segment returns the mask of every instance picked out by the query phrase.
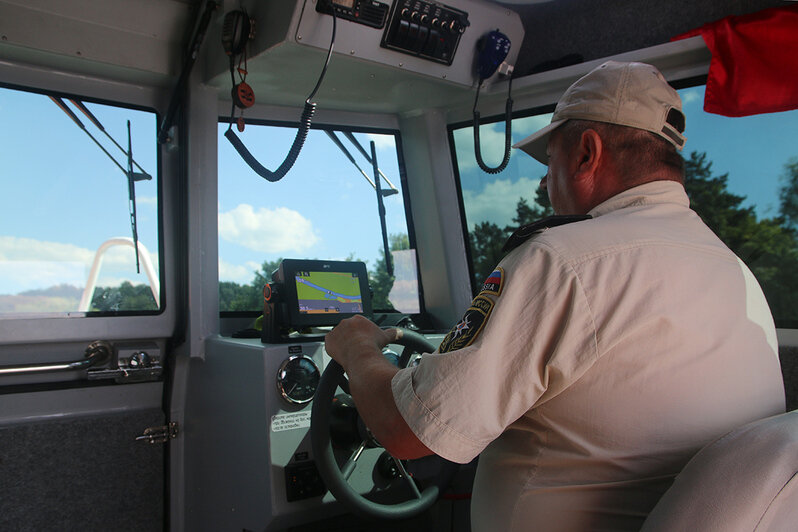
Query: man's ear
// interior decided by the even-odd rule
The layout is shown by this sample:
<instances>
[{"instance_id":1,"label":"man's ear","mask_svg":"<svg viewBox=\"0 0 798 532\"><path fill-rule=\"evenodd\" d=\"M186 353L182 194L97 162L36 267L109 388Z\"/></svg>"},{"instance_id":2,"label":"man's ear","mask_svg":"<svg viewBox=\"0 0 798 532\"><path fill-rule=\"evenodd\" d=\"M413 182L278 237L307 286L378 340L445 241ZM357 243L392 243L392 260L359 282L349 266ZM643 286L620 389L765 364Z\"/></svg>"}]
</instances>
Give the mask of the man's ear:
<instances>
[{"instance_id":1,"label":"man's ear","mask_svg":"<svg viewBox=\"0 0 798 532\"><path fill-rule=\"evenodd\" d=\"M586 129L581 135L577 151L578 155L578 163L575 177L578 180L593 179L597 172L603 156L605 155L603 142L599 134L594 129Z\"/></svg>"}]
</instances>

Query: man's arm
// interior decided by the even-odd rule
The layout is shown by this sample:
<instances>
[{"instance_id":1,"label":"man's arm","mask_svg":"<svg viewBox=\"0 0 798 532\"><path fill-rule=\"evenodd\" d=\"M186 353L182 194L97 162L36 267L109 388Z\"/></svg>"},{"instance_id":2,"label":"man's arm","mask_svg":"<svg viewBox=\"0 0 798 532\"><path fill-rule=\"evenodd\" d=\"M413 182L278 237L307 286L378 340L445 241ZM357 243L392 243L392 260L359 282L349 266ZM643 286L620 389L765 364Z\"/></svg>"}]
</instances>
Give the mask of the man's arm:
<instances>
[{"instance_id":1,"label":"man's arm","mask_svg":"<svg viewBox=\"0 0 798 532\"><path fill-rule=\"evenodd\" d=\"M351 394L360 415L379 442L392 456L402 459L411 459L434 454L416 436L408 426L395 404L391 388L391 380L399 369L382 356L382 348L397 338L397 331L393 329L383 330L367 319L361 316L355 316L342 322L326 336L325 345L328 354L342 366L348 375Z\"/></svg>"}]
</instances>

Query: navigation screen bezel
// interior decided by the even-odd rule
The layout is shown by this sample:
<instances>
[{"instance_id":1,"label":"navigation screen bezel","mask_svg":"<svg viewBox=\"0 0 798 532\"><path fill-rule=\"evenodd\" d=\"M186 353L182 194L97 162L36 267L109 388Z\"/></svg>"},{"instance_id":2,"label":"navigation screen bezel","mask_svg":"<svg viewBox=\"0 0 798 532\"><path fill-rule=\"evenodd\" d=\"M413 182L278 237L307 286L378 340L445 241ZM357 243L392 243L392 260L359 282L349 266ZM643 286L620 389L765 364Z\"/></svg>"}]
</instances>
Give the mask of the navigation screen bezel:
<instances>
[{"instance_id":1,"label":"navigation screen bezel","mask_svg":"<svg viewBox=\"0 0 798 532\"><path fill-rule=\"evenodd\" d=\"M372 318L372 305L367 272L365 263L361 262L337 261L298 259L284 259L279 266L278 275L283 288L284 297L283 298L288 314L289 325L294 328L337 325L341 320L359 314ZM332 273L352 273L357 274L362 302L363 312L319 313L304 313L300 311L297 291L296 278L297 272L309 272Z\"/></svg>"}]
</instances>

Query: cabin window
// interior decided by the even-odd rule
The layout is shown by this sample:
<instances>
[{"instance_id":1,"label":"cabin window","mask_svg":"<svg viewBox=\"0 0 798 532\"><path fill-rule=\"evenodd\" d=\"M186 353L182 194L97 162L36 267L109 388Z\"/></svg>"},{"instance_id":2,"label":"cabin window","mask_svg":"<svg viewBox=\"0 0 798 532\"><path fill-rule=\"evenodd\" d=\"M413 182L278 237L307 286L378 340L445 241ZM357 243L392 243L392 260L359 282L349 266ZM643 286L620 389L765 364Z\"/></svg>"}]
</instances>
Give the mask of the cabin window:
<instances>
[{"instance_id":1,"label":"cabin window","mask_svg":"<svg viewBox=\"0 0 798 532\"><path fill-rule=\"evenodd\" d=\"M687 144L682 155L686 162L686 186L692 207L719 236L752 270L762 286L771 307L777 326L798 329L798 219L798 110L745 117L730 118L703 112L704 85L680 89L687 121L686 132ZM452 128L463 206L473 285L476 290L501 257L501 246L513 228L551 213L546 196L538 192L539 181L545 174L546 168L516 149L505 172L490 176L479 169L474 158L472 128L465 126ZM500 121L481 126L482 152L488 166L498 164L503 146L504 122ZM550 113L513 120L513 141L517 142L550 121Z\"/></svg>"},{"instance_id":2,"label":"cabin window","mask_svg":"<svg viewBox=\"0 0 798 532\"><path fill-rule=\"evenodd\" d=\"M219 295L221 312L263 311L262 288L283 258L362 261L366 263L373 295L374 312L395 310L412 315L421 312L414 239L406 212L405 183L395 132L330 129L312 129L293 167L281 180L272 183L257 175L242 159L223 135L229 125L225 122L219 124L218 216L219 220ZM296 133L296 128L264 124L247 124L244 132L236 134L267 169L275 170L288 152ZM381 177L387 234L394 275L388 276L372 164L363 156L358 145L370 156L370 141L374 141ZM337 145L336 140L346 149L346 153Z\"/></svg>"},{"instance_id":3,"label":"cabin window","mask_svg":"<svg viewBox=\"0 0 798 532\"><path fill-rule=\"evenodd\" d=\"M84 99L73 95L40 93L0 86L0 150L3 170L0 200L0 311L4 317L45 315L64 316L98 316L158 313L161 307L158 161L156 136L157 118L154 112Z\"/></svg>"}]
</instances>

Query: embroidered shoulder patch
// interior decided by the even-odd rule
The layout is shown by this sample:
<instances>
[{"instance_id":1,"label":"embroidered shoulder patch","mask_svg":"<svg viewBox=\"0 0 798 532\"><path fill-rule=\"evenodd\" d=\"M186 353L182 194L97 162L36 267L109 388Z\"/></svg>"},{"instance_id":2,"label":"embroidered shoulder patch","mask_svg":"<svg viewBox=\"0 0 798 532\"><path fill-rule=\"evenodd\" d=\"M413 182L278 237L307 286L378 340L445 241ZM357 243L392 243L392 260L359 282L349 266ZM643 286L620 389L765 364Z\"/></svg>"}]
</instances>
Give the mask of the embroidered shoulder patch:
<instances>
[{"instance_id":1,"label":"embroidered shoulder patch","mask_svg":"<svg viewBox=\"0 0 798 532\"><path fill-rule=\"evenodd\" d=\"M503 267L497 267L488 277L483 284L483 286L480 295L485 294L489 294L497 296L500 296L503 286L505 273Z\"/></svg>"},{"instance_id":2,"label":"embroidered shoulder patch","mask_svg":"<svg viewBox=\"0 0 798 532\"><path fill-rule=\"evenodd\" d=\"M488 297L479 294L473 301L463 317L447 335L440 345L439 352L443 353L458 350L472 344L482 330L495 304L493 300Z\"/></svg>"}]
</instances>

